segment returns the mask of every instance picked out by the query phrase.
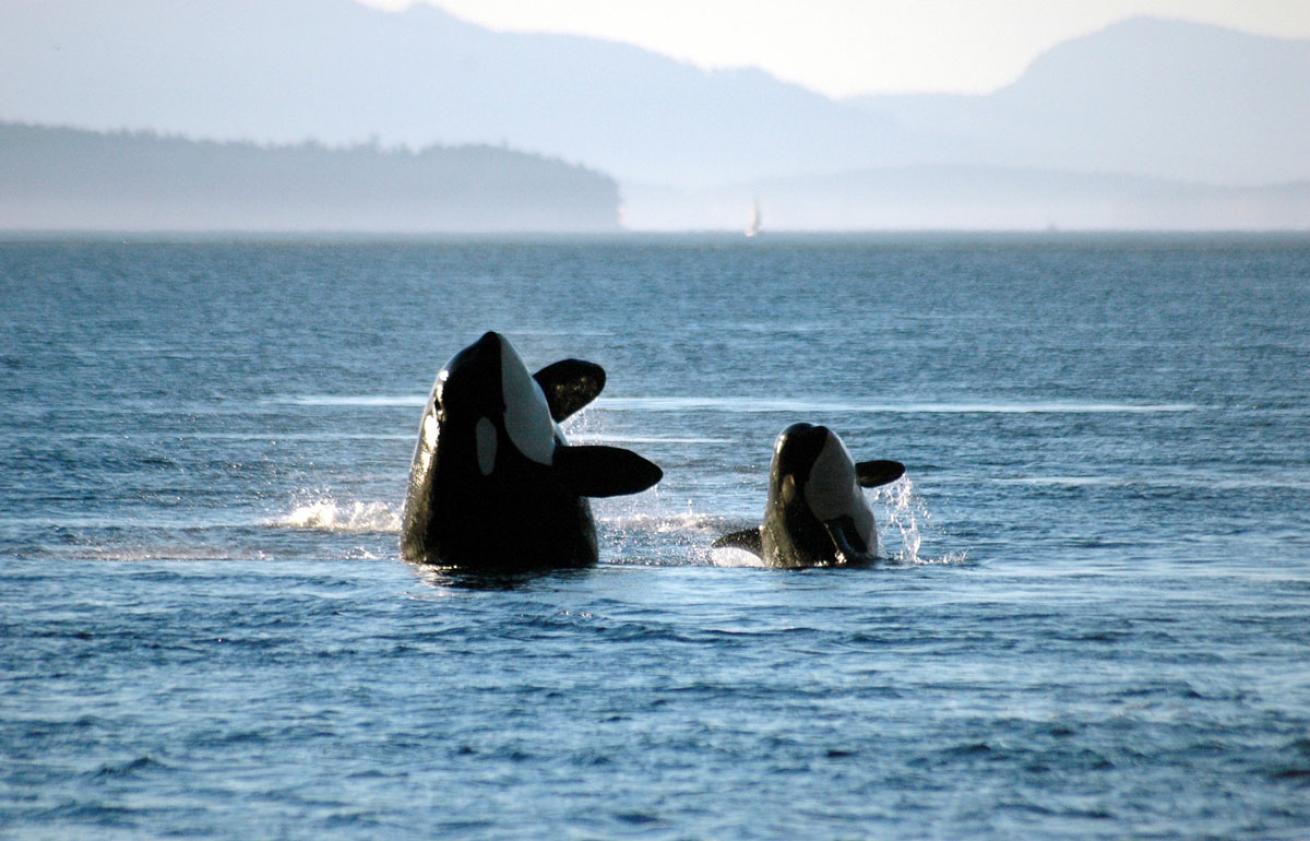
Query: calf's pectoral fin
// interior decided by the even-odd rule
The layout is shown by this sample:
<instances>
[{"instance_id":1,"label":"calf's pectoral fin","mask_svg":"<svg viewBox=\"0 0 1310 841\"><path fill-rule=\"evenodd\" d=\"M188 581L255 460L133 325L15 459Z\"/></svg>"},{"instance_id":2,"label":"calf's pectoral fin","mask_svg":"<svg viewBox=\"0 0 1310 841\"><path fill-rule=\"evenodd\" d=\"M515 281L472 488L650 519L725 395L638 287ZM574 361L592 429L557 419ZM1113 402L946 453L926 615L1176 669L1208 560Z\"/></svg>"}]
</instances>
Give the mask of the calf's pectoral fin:
<instances>
[{"instance_id":1,"label":"calf's pectoral fin","mask_svg":"<svg viewBox=\"0 0 1310 841\"><path fill-rule=\"evenodd\" d=\"M565 359L545 367L533 375L544 394L553 420L558 423L580 410L594 400L603 390L606 380L605 372L601 366L578 359Z\"/></svg>"},{"instance_id":2,"label":"calf's pectoral fin","mask_svg":"<svg viewBox=\"0 0 1310 841\"><path fill-rule=\"evenodd\" d=\"M763 557L762 537L760 529L756 527L731 533L720 537L713 542L712 548L733 548L746 550L759 556Z\"/></svg>"},{"instance_id":3,"label":"calf's pectoral fin","mask_svg":"<svg viewBox=\"0 0 1310 841\"><path fill-rule=\"evenodd\" d=\"M875 564L879 559L868 551L867 547L857 531L851 517L840 517L823 523L834 545L836 562L842 565L862 566Z\"/></svg>"},{"instance_id":4,"label":"calf's pectoral fin","mask_svg":"<svg viewBox=\"0 0 1310 841\"><path fill-rule=\"evenodd\" d=\"M605 446L563 446L556 449L553 468L556 476L563 485L579 496L592 497L607 497L639 493L658 483L662 477L662 471L658 466L630 450Z\"/></svg>"},{"instance_id":5,"label":"calf's pectoral fin","mask_svg":"<svg viewBox=\"0 0 1310 841\"><path fill-rule=\"evenodd\" d=\"M906 468L902 463L892 460L873 460L856 463L856 469L857 481L860 486L866 488L878 487L895 481L904 475Z\"/></svg>"}]
</instances>

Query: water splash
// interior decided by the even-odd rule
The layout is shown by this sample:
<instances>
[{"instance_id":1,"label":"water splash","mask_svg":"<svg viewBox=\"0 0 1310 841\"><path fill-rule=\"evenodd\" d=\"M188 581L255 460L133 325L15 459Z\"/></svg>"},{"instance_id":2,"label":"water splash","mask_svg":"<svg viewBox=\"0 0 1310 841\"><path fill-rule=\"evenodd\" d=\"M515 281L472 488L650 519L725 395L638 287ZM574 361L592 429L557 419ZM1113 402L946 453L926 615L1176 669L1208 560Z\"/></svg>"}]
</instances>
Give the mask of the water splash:
<instances>
[{"instance_id":1,"label":"water splash","mask_svg":"<svg viewBox=\"0 0 1310 841\"><path fill-rule=\"evenodd\" d=\"M759 567L767 565L751 553L734 549L711 549L714 539L749 524L741 519L697 512L691 501L687 500L685 509L662 498L658 488L641 495L601 501L597 513L598 534L602 544L602 555L608 563L665 566L704 565L726 567ZM966 551L931 554L924 550L925 538L930 546L940 534L931 512L909 477L904 478L874 491L871 500L876 506L883 554L894 563L907 566L952 565L966 563Z\"/></svg>"},{"instance_id":2,"label":"water splash","mask_svg":"<svg viewBox=\"0 0 1310 841\"><path fill-rule=\"evenodd\" d=\"M915 492L913 480L908 475L895 482L877 489L873 493L874 502L884 508L880 521L883 525L882 533L899 535L900 547L888 557L899 563L909 565L948 564L964 563L966 552L951 552L938 557L930 557L921 554L924 534L935 531L931 512L922 498Z\"/></svg>"},{"instance_id":3,"label":"water splash","mask_svg":"<svg viewBox=\"0 0 1310 841\"><path fill-rule=\"evenodd\" d=\"M641 510L634 506L626 509L610 508L610 512L597 518L599 537L610 549L602 548L602 555L610 563L631 565L666 566L763 567L765 563L752 553L735 549L714 549L710 546L717 538L742 526L737 519L695 512L691 503L687 502L685 511L675 511L660 505L656 499L655 510Z\"/></svg>"},{"instance_id":4,"label":"water splash","mask_svg":"<svg viewBox=\"0 0 1310 841\"><path fill-rule=\"evenodd\" d=\"M333 532L358 533L400 533L400 515L384 502L363 502L339 503L330 497L296 505L290 513L266 522L276 527Z\"/></svg>"},{"instance_id":5,"label":"water splash","mask_svg":"<svg viewBox=\"0 0 1310 841\"><path fill-rule=\"evenodd\" d=\"M603 557L613 563L665 566L708 564L709 544L722 532L721 519L695 512L689 500L684 507L668 500L657 487L640 495L598 501L594 507Z\"/></svg>"},{"instance_id":6,"label":"water splash","mask_svg":"<svg viewBox=\"0 0 1310 841\"><path fill-rule=\"evenodd\" d=\"M560 423L559 427L570 444L588 443L596 443L603 439L606 425L602 414L595 411L595 403L586 406Z\"/></svg>"}]
</instances>

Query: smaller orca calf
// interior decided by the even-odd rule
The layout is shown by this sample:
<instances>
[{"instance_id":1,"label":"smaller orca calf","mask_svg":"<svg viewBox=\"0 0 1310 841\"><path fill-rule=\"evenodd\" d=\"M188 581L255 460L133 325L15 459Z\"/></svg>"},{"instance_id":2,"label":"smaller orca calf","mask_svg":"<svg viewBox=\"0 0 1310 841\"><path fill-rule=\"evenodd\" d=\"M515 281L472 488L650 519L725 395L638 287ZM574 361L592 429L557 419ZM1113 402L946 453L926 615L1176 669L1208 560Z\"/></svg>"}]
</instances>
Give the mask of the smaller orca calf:
<instances>
[{"instance_id":1,"label":"smaller orca calf","mask_svg":"<svg viewBox=\"0 0 1310 841\"><path fill-rule=\"evenodd\" d=\"M839 436L824 426L799 423L787 427L776 440L771 467L769 493L762 525L723 536L714 542L713 548L735 547L755 553L769 566L783 568L826 566L868 565L877 561L878 541L873 513L860 489L877 487L894 481L903 475L906 467L898 461L880 460L855 463Z\"/></svg>"},{"instance_id":2,"label":"smaller orca calf","mask_svg":"<svg viewBox=\"0 0 1310 841\"><path fill-rule=\"evenodd\" d=\"M592 363L567 358L531 375L506 337L489 331L476 342L455 355L439 373L422 416L402 520L401 553L410 560L496 573L592 565L598 560L594 523L587 498L639 493L656 484L663 476L659 467L629 450L602 446L569 446L557 424L592 401L604 387L605 371Z\"/></svg>"}]
</instances>

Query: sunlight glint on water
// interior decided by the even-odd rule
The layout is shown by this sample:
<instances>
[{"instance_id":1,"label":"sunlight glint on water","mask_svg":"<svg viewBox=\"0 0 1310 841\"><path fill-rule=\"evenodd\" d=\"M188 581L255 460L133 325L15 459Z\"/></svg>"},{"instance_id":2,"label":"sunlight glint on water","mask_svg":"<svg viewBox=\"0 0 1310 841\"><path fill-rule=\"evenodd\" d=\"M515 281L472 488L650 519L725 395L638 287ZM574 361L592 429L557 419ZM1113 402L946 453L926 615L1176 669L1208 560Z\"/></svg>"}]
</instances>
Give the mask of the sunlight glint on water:
<instances>
[{"instance_id":1,"label":"sunlight glint on water","mask_svg":"<svg viewBox=\"0 0 1310 841\"><path fill-rule=\"evenodd\" d=\"M300 504L284 517L271 520L268 524L278 527L327 531L366 533L370 532L400 534L400 515L385 502L362 502L340 503L334 499L328 498Z\"/></svg>"}]
</instances>

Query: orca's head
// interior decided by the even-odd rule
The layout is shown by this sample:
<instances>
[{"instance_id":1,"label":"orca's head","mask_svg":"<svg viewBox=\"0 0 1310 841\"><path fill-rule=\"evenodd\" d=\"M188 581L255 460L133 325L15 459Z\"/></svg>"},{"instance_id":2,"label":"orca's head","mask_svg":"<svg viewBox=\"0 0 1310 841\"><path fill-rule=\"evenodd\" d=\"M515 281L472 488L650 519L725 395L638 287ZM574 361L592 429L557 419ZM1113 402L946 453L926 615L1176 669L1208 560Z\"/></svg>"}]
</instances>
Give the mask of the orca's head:
<instances>
[{"instance_id":1,"label":"orca's head","mask_svg":"<svg viewBox=\"0 0 1310 841\"><path fill-rule=\"evenodd\" d=\"M777 438L771 469L768 507L772 517L784 524L789 541L801 555L812 561L824 561L836 558L850 563L876 556L878 545L873 513L861 490L861 485L872 486L875 475L862 476L860 471L885 463L871 461L857 466L839 436L824 426L798 422L786 428ZM890 469L904 471L900 463L885 462Z\"/></svg>"},{"instance_id":2,"label":"orca's head","mask_svg":"<svg viewBox=\"0 0 1310 841\"><path fill-rule=\"evenodd\" d=\"M498 443L506 438L525 458L546 466L551 465L559 434L542 391L509 341L502 335L490 331L458 353L439 372L434 392L436 414L444 436L462 437L465 430L472 429L479 467L483 475L490 475L494 468Z\"/></svg>"},{"instance_id":3,"label":"orca's head","mask_svg":"<svg viewBox=\"0 0 1310 841\"><path fill-rule=\"evenodd\" d=\"M787 508L799 500L820 522L851 515L853 506L862 501L858 487L854 462L840 437L825 426L796 422L782 431L775 444L770 479L770 500Z\"/></svg>"}]
</instances>

